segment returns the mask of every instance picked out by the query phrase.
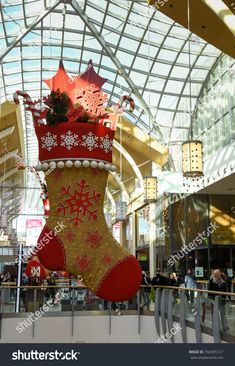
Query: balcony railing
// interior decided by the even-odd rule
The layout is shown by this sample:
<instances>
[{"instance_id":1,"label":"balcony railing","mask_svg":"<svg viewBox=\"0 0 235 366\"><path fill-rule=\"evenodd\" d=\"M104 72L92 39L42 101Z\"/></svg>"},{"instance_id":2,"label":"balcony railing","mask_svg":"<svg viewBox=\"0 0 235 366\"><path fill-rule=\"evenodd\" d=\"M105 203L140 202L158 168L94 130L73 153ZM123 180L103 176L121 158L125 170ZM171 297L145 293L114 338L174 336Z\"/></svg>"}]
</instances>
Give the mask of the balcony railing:
<instances>
[{"instance_id":1,"label":"balcony railing","mask_svg":"<svg viewBox=\"0 0 235 366\"><path fill-rule=\"evenodd\" d=\"M137 325L138 333L141 333L141 316L152 316L159 337L162 337L172 329L174 322L178 322L180 326L180 330L183 342L187 344L187 336L186 327L194 328L197 343L202 343L202 334L207 334L213 336L215 344L222 340L230 343L235 343L235 293L223 292L217 292L200 289L191 289L168 286L142 286L135 297L125 302L116 303L104 301L96 296L85 287L81 286L66 286L58 284L55 286L23 286L18 287L9 282L0 287L0 297L1 319L5 317L10 318L16 317L20 315L16 313L16 298L17 288L20 293L20 312L21 314L42 312L45 316L62 316L66 314L72 317L72 324L75 316L89 315L91 316L104 315L109 316L109 323L110 333L112 330L112 317L116 315L133 315L137 316ZM174 335L171 340L174 341Z\"/></svg>"}]
</instances>

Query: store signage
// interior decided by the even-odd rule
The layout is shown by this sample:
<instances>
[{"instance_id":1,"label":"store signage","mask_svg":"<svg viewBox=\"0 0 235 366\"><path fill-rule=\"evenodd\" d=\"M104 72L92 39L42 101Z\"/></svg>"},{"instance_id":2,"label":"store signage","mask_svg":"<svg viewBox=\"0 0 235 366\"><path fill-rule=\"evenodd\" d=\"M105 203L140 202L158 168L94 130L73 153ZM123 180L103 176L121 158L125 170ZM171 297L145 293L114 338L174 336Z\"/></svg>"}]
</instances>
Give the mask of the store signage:
<instances>
[{"instance_id":1,"label":"store signage","mask_svg":"<svg viewBox=\"0 0 235 366\"><path fill-rule=\"evenodd\" d=\"M195 267L195 277L204 277L204 268L202 267Z\"/></svg>"},{"instance_id":2,"label":"store signage","mask_svg":"<svg viewBox=\"0 0 235 366\"><path fill-rule=\"evenodd\" d=\"M43 227L42 226L42 219L26 219L26 229L39 228Z\"/></svg>"}]
</instances>

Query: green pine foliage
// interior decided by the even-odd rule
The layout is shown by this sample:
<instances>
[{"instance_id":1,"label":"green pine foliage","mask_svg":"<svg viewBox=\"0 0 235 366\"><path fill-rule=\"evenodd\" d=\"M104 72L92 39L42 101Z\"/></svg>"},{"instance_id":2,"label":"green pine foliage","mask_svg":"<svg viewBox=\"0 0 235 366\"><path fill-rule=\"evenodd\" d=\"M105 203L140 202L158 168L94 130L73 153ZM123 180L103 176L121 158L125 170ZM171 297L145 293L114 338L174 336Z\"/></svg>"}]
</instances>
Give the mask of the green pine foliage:
<instances>
[{"instance_id":1,"label":"green pine foliage","mask_svg":"<svg viewBox=\"0 0 235 366\"><path fill-rule=\"evenodd\" d=\"M59 123L68 121L67 115L69 108L70 103L70 99L67 93L63 92L61 94L60 89L55 90L57 91L52 91L50 95L46 98L45 99L44 103L50 108L47 113L46 118L48 125L56 125Z\"/></svg>"}]
</instances>

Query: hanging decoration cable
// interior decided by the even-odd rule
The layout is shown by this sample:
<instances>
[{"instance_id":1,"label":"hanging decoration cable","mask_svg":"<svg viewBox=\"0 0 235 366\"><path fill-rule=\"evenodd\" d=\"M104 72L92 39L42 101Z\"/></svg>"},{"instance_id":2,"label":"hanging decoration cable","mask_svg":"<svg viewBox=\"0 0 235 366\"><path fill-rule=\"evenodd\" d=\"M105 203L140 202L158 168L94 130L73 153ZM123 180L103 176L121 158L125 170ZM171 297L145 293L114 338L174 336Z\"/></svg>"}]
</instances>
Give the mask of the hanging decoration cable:
<instances>
[{"instance_id":1,"label":"hanging decoration cable","mask_svg":"<svg viewBox=\"0 0 235 366\"><path fill-rule=\"evenodd\" d=\"M120 185L121 194L120 195L120 201L119 199L116 203L116 220L119 221L124 221L126 220L127 210L127 201L126 203L123 199L123 195L122 188ZM119 157L120 175L119 174L120 179L120 183L122 182L123 178L123 157L121 149L120 148ZM120 125L119 123L120 138L120 142L121 148L123 144L123 140L122 121L122 115L121 117L121 121L119 117Z\"/></svg>"},{"instance_id":2,"label":"hanging decoration cable","mask_svg":"<svg viewBox=\"0 0 235 366\"><path fill-rule=\"evenodd\" d=\"M150 176L152 176L152 163L151 144L151 123L150 114L149 112L148 121L148 125L149 129L148 134L148 146L149 150L150 166ZM148 28L147 32L148 36L148 70L150 70L150 21L148 24ZM150 74L148 74L148 102L149 108L151 111L151 91L150 78Z\"/></svg>"},{"instance_id":3,"label":"hanging decoration cable","mask_svg":"<svg viewBox=\"0 0 235 366\"><path fill-rule=\"evenodd\" d=\"M147 203L151 203L156 202L157 198L157 179L156 177L152 175L152 161L151 140L151 131L152 129L150 115L149 113L148 128L149 128L148 133L148 142L149 162L149 166L150 164L149 172L150 170L149 176L144 177L144 202ZM150 64L150 22L149 20L147 32L148 38L148 70L150 70L151 69ZM151 107L151 93L150 78L150 74L148 74L148 102L149 110Z\"/></svg>"},{"instance_id":4,"label":"hanging decoration cable","mask_svg":"<svg viewBox=\"0 0 235 366\"><path fill-rule=\"evenodd\" d=\"M192 89L191 70L191 33L190 28L191 30L190 15L190 0L187 0L187 9L188 27L188 32L189 30L188 39L188 47L189 65L189 75L188 79L189 83L189 102L190 114L189 112L190 119L190 123L189 134L191 140L193 138L192 121L193 110L192 105Z\"/></svg>"},{"instance_id":5,"label":"hanging decoration cable","mask_svg":"<svg viewBox=\"0 0 235 366\"><path fill-rule=\"evenodd\" d=\"M191 66L192 68L191 61L191 48L190 39L191 35L190 31L191 27L190 18L191 14L190 13L190 0L187 0L187 6L188 28L189 33L188 38L188 42L189 64L189 74L188 78L189 86L189 104L190 112L189 110L190 118L190 122L189 129L188 140L182 144L182 165L183 177L188 178L198 178L203 176L203 149L202 142L198 140L193 140L193 117L192 94L192 84L191 71L192 73Z\"/></svg>"},{"instance_id":6,"label":"hanging decoration cable","mask_svg":"<svg viewBox=\"0 0 235 366\"><path fill-rule=\"evenodd\" d=\"M67 7L66 0L64 3L64 6L62 10L63 23L62 28L62 34L61 49L61 57L60 57L62 61L63 56L64 40L65 26L65 22Z\"/></svg>"},{"instance_id":7,"label":"hanging decoration cable","mask_svg":"<svg viewBox=\"0 0 235 366\"><path fill-rule=\"evenodd\" d=\"M3 189L2 187L1 194L1 226L4 230L5 229L7 228L7 212L4 212L4 188ZM3 187L4 187L5 183L6 175L6 159L4 159L3 170ZM6 157L7 151L6 138L3 143L4 147L4 154Z\"/></svg>"}]
</instances>

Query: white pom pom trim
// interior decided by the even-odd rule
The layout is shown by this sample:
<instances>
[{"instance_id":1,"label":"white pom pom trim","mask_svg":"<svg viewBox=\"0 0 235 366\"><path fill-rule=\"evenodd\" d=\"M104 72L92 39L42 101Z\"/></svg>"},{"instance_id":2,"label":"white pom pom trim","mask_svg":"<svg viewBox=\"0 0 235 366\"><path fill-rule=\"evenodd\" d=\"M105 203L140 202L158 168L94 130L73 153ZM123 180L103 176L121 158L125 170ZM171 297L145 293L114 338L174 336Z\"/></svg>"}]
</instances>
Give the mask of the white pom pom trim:
<instances>
[{"instance_id":1,"label":"white pom pom trim","mask_svg":"<svg viewBox=\"0 0 235 366\"><path fill-rule=\"evenodd\" d=\"M50 168L54 170L56 167L60 169L67 168L72 168L73 166L76 168L81 168L79 167L88 168L90 167L94 169L98 168L102 170L103 169L107 171L111 171L113 172L117 170L117 168L115 165L101 161L96 161L94 160L90 161L86 159L84 160L73 160L57 161L43 162L42 164L38 164L35 168L36 171L45 171L49 169Z\"/></svg>"}]
</instances>

